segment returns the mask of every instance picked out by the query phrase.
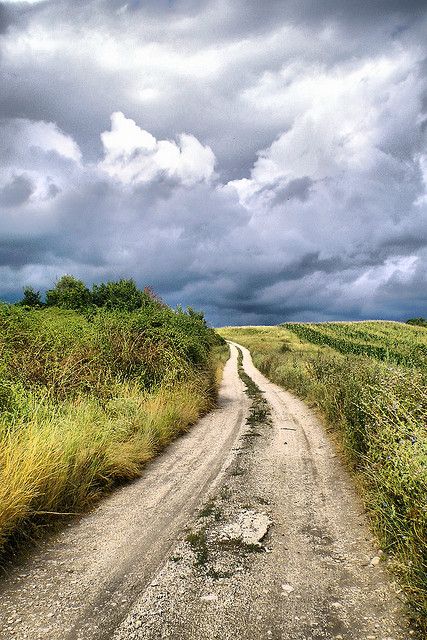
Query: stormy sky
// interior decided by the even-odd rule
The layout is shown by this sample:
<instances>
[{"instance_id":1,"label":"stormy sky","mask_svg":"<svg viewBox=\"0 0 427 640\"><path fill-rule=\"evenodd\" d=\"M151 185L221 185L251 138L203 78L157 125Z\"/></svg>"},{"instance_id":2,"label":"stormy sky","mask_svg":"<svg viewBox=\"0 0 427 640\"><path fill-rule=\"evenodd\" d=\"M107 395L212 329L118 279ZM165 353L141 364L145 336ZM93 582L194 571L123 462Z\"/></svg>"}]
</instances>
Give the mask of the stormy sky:
<instances>
[{"instance_id":1,"label":"stormy sky","mask_svg":"<svg viewBox=\"0 0 427 640\"><path fill-rule=\"evenodd\" d=\"M46 0L25 2L0 2L0 298L17 300L26 284L45 291L61 275L68 272L90 283L127 277L154 288L167 302L203 308L212 324L269 324L281 321L380 318L398 319L427 314L427 6L424 0Z\"/></svg>"}]
</instances>

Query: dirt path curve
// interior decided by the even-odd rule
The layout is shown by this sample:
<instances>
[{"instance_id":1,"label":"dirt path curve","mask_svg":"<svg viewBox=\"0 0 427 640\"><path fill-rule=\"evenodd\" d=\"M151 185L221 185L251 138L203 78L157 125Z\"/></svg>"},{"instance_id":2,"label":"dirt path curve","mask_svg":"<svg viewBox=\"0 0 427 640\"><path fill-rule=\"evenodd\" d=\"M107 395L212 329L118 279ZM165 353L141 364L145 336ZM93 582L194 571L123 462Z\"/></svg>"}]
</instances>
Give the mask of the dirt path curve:
<instances>
[{"instance_id":1,"label":"dirt path curve","mask_svg":"<svg viewBox=\"0 0 427 640\"><path fill-rule=\"evenodd\" d=\"M114 636L114 640L155 640L162 638L185 640L321 640L403 640L413 637L390 577L381 563L377 565L377 551L366 523L362 506L356 495L350 478L337 457L318 420L305 404L270 382L253 366L249 352L242 347L244 370L262 391L271 408L271 423L248 425L234 463L229 469L222 488L209 502L189 538L175 549L173 558L167 562L144 592L138 603ZM262 536L266 520L271 520L267 535L261 538L261 548L245 543L245 525ZM234 537L240 528L240 540Z\"/></svg>"},{"instance_id":2,"label":"dirt path curve","mask_svg":"<svg viewBox=\"0 0 427 640\"><path fill-rule=\"evenodd\" d=\"M0 639L92 640L111 637L112 630L119 624L176 541L184 526L226 464L244 421L248 403L236 370L236 353L234 349L225 369L218 402L218 408L202 419L184 436L175 441L163 454L147 467L141 479L116 491L102 502L94 511L68 526L62 533L47 541L24 563L11 569L7 578L0 581Z\"/></svg>"},{"instance_id":3,"label":"dirt path curve","mask_svg":"<svg viewBox=\"0 0 427 640\"><path fill-rule=\"evenodd\" d=\"M23 565L12 570L0 591L0 640L22 639L77 640L133 640L170 638L176 640L257 640L263 638L294 640L405 640L412 638L393 584L382 564L370 563L377 554L353 485L330 445L318 420L305 404L266 380L253 366L248 352L243 348L245 370L264 393L273 413L271 423L244 426L249 404L236 370L237 350L233 345L220 394L219 408L196 425L189 434L175 442L159 459L149 466L141 480L114 493L94 511L48 542ZM269 527L259 546L229 536L246 522L256 530ZM201 513L194 515L203 498L207 501ZM192 530L183 534L185 524Z\"/></svg>"}]
</instances>

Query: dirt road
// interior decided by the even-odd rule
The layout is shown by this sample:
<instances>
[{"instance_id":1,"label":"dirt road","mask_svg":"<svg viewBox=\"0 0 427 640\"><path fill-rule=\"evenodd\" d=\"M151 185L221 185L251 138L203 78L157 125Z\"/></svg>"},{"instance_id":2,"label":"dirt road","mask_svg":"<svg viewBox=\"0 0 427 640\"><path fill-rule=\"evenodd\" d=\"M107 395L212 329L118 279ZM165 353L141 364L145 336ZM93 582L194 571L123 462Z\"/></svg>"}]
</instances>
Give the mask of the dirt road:
<instances>
[{"instance_id":1,"label":"dirt road","mask_svg":"<svg viewBox=\"0 0 427 640\"><path fill-rule=\"evenodd\" d=\"M313 413L301 402L266 380L253 366L248 352L243 349L245 370L258 385L271 408L271 422L245 424L250 404L236 370L237 351L235 345L225 369L218 407L147 468L142 479L115 492L94 510L48 541L2 580L0 594L0 639L127 640L167 638L189 640L278 638L293 640L329 638L363 640L400 640L413 637L403 614L395 588L380 559L351 482Z\"/></svg>"}]
</instances>

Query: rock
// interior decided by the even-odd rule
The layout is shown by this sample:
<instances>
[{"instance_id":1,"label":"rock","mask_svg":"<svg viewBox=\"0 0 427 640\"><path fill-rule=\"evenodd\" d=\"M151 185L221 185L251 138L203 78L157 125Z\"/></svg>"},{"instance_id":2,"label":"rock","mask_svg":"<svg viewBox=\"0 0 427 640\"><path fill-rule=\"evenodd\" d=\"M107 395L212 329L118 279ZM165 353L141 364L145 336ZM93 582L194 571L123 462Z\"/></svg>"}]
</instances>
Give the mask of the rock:
<instances>
[{"instance_id":1,"label":"rock","mask_svg":"<svg viewBox=\"0 0 427 640\"><path fill-rule=\"evenodd\" d=\"M245 510L240 513L237 518L237 522L224 526L221 533L221 540L240 540L244 545L261 547L260 543L267 533L271 522L270 518L264 513L259 513L252 510Z\"/></svg>"},{"instance_id":2,"label":"rock","mask_svg":"<svg viewBox=\"0 0 427 640\"><path fill-rule=\"evenodd\" d=\"M208 602L210 602L218 600L218 596L215 594L207 594L209 595L202 596L201 595L200 600Z\"/></svg>"},{"instance_id":3,"label":"rock","mask_svg":"<svg viewBox=\"0 0 427 640\"><path fill-rule=\"evenodd\" d=\"M294 587L291 585L287 583L283 584L282 585L282 589L284 593L288 595L294 591Z\"/></svg>"},{"instance_id":4,"label":"rock","mask_svg":"<svg viewBox=\"0 0 427 640\"><path fill-rule=\"evenodd\" d=\"M370 562L371 567L372 566L376 566L380 563L381 559L380 556L374 556Z\"/></svg>"}]
</instances>

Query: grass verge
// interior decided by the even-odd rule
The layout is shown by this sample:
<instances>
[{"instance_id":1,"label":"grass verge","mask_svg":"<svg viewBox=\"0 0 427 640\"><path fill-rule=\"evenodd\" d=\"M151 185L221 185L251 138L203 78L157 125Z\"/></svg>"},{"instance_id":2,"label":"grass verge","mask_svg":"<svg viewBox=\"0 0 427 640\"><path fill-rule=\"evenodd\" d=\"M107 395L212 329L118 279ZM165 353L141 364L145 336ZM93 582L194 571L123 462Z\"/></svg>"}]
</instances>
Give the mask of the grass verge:
<instances>
[{"instance_id":1,"label":"grass verge","mask_svg":"<svg viewBox=\"0 0 427 640\"><path fill-rule=\"evenodd\" d=\"M89 315L57 309L25 310L8 305L0 305L0 554L33 537L61 516L83 512L115 484L139 477L145 463L213 406L223 366L228 356L228 348L217 340L200 315L177 312L153 302L152 306L137 312L101 312Z\"/></svg>"},{"instance_id":2,"label":"grass verge","mask_svg":"<svg viewBox=\"0 0 427 640\"><path fill-rule=\"evenodd\" d=\"M394 556L394 566L411 606L413 616L423 633L427 632L427 446L426 422L427 412L426 371L422 368L403 366L364 355L338 352L327 344L322 346L304 340L293 331L280 327L233 327L220 330L220 334L249 348L255 364L269 379L296 393L321 411L327 423L340 438L349 460L362 482L365 502L373 527L380 539L384 549ZM375 323L375 331L383 331L385 347L390 341L397 351L400 347L395 323ZM368 330L358 323L354 331Z\"/></svg>"}]
</instances>

